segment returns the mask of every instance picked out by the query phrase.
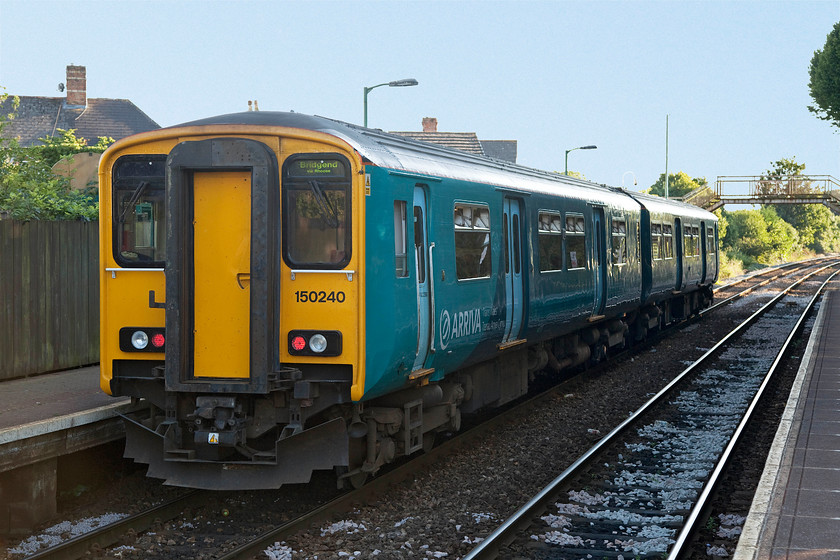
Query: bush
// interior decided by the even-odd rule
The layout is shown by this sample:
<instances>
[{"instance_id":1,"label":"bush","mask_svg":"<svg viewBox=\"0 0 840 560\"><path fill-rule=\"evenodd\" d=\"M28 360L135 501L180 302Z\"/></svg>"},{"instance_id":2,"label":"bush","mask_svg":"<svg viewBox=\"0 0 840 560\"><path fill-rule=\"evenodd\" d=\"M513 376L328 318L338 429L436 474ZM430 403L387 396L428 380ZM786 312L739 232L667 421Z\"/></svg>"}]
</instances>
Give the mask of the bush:
<instances>
[{"instance_id":1,"label":"bush","mask_svg":"<svg viewBox=\"0 0 840 560\"><path fill-rule=\"evenodd\" d=\"M60 160L81 152L103 152L114 139L100 137L96 145L88 147L86 139L76 137L74 130L58 130L58 136L41 138L42 146L22 147L17 140L2 138L2 132L9 120L14 119L14 110L9 115L0 115L0 218L5 217L21 220L98 220L98 189L94 187L80 191L71 189L69 180L52 172L52 166ZM0 91L0 104L8 96Z\"/></svg>"}]
</instances>

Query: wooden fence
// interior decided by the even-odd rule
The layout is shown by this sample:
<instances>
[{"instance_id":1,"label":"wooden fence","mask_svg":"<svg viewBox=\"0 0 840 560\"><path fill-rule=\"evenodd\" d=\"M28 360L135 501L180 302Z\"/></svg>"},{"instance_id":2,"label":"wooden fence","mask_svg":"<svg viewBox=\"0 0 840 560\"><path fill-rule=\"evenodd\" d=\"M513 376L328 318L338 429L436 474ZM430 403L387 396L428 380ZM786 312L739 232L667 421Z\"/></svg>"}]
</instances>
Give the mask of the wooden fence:
<instances>
[{"instance_id":1,"label":"wooden fence","mask_svg":"<svg viewBox=\"0 0 840 560\"><path fill-rule=\"evenodd\" d=\"M99 362L99 333L98 222L66 221L30 221L0 220L0 380L93 364Z\"/></svg>"}]
</instances>

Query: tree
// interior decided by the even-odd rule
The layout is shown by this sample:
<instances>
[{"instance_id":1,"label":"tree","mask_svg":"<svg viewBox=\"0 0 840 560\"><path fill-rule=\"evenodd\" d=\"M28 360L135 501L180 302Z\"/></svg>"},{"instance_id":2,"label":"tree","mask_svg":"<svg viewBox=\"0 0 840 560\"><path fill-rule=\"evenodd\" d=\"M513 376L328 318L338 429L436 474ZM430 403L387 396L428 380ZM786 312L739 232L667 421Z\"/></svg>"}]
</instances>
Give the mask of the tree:
<instances>
[{"instance_id":1,"label":"tree","mask_svg":"<svg viewBox=\"0 0 840 560\"><path fill-rule=\"evenodd\" d=\"M744 210L733 212L724 212L728 225L725 238L722 243L723 247L746 256L750 260L764 264L785 260L795 251L800 248L799 237L794 227L780 218L771 206L760 210Z\"/></svg>"},{"instance_id":2,"label":"tree","mask_svg":"<svg viewBox=\"0 0 840 560\"><path fill-rule=\"evenodd\" d=\"M818 204L782 204L775 206L775 213L782 219L794 227L798 234L800 243L805 247L817 253L834 252L840 248L840 223L835 215L825 206ZM809 181L794 179L805 170L806 165L795 162L795 157L780 159L772 164L772 168L767 170L761 177L770 183L778 184L782 178L786 177L786 184L782 185L784 192L810 193L814 190Z\"/></svg>"},{"instance_id":3,"label":"tree","mask_svg":"<svg viewBox=\"0 0 840 560\"><path fill-rule=\"evenodd\" d=\"M810 77L809 85L810 95L817 106L808 106L809 111L813 112L818 118L829 121L835 126L840 127L840 22L837 22L827 37L824 49L815 51L810 63L809 73Z\"/></svg>"},{"instance_id":4,"label":"tree","mask_svg":"<svg viewBox=\"0 0 840 560\"><path fill-rule=\"evenodd\" d=\"M681 171L675 174L669 174L669 190L668 194L669 198L680 197L685 195L691 192L695 189L708 186L707 180L704 177L692 178L685 173ZM658 196L665 197L665 175L663 172L655 183L645 192Z\"/></svg>"},{"instance_id":5,"label":"tree","mask_svg":"<svg viewBox=\"0 0 840 560\"><path fill-rule=\"evenodd\" d=\"M71 189L68 179L54 174L51 168L58 160L83 151L103 152L113 140L109 138L100 138L95 146L86 146L86 140L75 137L74 131L59 130L59 136L41 138L42 146L22 147L16 139L2 137L3 128L14 117L14 113L0 116L0 217L6 216L20 220L40 219L45 220L94 220L98 218L98 194L95 188L79 191ZM3 93L0 97L0 104L8 97Z\"/></svg>"}]
</instances>

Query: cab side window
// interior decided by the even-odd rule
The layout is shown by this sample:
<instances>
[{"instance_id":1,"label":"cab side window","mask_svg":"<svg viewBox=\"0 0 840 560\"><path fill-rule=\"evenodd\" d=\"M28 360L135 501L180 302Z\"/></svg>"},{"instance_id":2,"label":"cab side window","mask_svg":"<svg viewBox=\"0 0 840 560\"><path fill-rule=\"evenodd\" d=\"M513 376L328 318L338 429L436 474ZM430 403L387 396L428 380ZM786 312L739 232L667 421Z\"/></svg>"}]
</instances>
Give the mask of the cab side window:
<instances>
[{"instance_id":1,"label":"cab side window","mask_svg":"<svg viewBox=\"0 0 840 560\"><path fill-rule=\"evenodd\" d=\"M116 262L123 267L163 267L165 258L165 169L166 155L128 155L119 158L114 165L112 179L113 191L113 251Z\"/></svg>"}]
</instances>

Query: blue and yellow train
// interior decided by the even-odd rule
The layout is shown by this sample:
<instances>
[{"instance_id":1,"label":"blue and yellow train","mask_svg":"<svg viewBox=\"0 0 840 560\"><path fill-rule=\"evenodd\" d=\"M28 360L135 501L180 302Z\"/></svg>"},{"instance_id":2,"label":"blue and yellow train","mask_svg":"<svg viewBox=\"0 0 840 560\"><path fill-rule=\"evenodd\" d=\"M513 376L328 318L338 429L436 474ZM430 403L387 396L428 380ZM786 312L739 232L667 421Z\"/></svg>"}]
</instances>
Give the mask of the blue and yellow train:
<instances>
[{"instance_id":1,"label":"blue and yellow train","mask_svg":"<svg viewBox=\"0 0 840 560\"><path fill-rule=\"evenodd\" d=\"M134 397L136 408L127 418L126 455L150 465L148 474L175 485L219 489L258 489L308 481L313 470L335 469L341 482L358 485L383 465L432 445L438 432L459 430L461 414L503 404L524 395L537 371L561 371L595 361L709 305L718 269L716 216L692 206L476 156L324 118L292 113L249 112L220 116L130 137L113 145L101 159L101 387L112 395Z\"/></svg>"}]
</instances>

